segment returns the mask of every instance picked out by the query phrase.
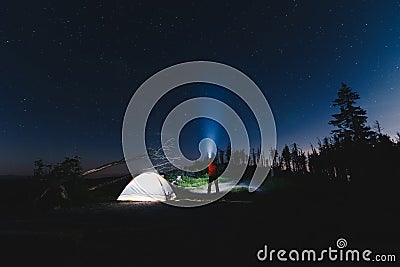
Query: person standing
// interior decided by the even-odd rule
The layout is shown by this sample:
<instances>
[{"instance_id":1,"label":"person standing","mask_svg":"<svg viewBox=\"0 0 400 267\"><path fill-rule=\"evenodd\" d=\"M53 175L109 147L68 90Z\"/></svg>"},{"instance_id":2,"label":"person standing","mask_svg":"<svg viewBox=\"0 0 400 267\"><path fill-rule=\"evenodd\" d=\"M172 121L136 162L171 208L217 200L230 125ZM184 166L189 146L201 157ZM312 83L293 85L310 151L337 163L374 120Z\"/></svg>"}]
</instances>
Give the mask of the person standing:
<instances>
[{"instance_id":1,"label":"person standing","mask_svg":"<svg viewBox=\"0 0 400 267\"><path fill-rule=\"evenodd\" d=\"M207 193L210 194L211 192L211 187L213 182L214 182L216 190L216 193L219 193L218 176L218 166L216 162L216 157L208 166L208 177L209 175L208 189Z\"/></svg>"}]
</instances>

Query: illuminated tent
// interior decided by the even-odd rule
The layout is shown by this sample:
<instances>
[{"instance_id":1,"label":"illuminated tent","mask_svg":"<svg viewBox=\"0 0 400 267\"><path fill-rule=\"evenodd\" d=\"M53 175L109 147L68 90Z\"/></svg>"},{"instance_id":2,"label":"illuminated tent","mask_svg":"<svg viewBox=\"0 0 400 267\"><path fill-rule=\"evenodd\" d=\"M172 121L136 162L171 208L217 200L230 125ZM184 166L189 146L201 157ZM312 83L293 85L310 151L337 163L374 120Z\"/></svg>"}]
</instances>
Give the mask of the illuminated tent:
<instances>
[{"instance_id":1,"label":"illuminated tent","mask_svg":"<svg viewBox=\"0 0 400 267\"><path fill-rule=\"evenodd\" d=\"M117 200L122 201L165 201L176 198L176 196L169 182L162 177L156 173L151 172L147 172L139 175L132 179L128 185L124 189L120 195Z\"/></svg>"}]
</instances>

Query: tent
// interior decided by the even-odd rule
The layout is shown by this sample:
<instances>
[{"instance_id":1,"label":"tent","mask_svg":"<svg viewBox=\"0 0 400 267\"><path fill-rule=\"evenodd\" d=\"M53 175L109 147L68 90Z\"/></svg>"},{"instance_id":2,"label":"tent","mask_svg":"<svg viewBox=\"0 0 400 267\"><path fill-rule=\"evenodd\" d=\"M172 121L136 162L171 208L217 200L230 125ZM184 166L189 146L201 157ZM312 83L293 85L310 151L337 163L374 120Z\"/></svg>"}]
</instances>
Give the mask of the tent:
<instances>
[{"instance_id":1,"label":"tent","mask_svg":"<svg viewBox=\"0 0 400 267\"><path fill-rule=\"evenodd\" d=\"M128 185L124 189L120 195L117 200L122 201L165 201L170 200L175 198L176 196L171 186L168 181L161 176L156 173L151 172L147 172L139 175L132 179Z\"/></svg>"}]
</instances>

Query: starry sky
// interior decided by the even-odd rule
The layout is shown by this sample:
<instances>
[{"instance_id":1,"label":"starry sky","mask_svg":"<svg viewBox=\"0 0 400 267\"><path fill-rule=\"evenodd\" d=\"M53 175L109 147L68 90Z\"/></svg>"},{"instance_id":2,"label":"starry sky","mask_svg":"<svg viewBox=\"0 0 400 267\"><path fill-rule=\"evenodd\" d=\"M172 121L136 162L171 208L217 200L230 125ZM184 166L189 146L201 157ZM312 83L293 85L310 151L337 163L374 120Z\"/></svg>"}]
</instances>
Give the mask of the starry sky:
<instances>
[{"instance_id":1,"label":"starry sky","mask_svg":"<svg viewBox=\"0 0 400 267\"><path fill-rule=\"evenodd\" d=\"M136 89L150 76L163 68L186 61L207 60L228 64L244 72L257 83L270 103L277 125L278 148L296 141L305 150L319 138L327 136L331 129L328 125L330 115L337 111L330 105L343 81L362 96L358 103L368 111L369 123L379 120L385 132L393 136L400 128L400 1L225 1L3 1L0 10L0 174L31 174L34 160L39 157L48 162L58 162L66 156L78 155L82 157L83 167L87 168L122 158L121 129L125 109ZM180 101L195 96L211 96L229 102L247 118L246 127L254 128L254 120L245 105L222 89L209 85L196 84L184 86L167 96L152 115L154 122L150 123L149 140L155 144L162 115ZM211 132L217 136L217 144L224 148L226 135L219 125L205 120L191 122L184 130L190 138L182 138L183 151L188 154L197 148L197 141ZM253 144L257 144L258 130L249 130Z\"/></svg>"}]
</instances>

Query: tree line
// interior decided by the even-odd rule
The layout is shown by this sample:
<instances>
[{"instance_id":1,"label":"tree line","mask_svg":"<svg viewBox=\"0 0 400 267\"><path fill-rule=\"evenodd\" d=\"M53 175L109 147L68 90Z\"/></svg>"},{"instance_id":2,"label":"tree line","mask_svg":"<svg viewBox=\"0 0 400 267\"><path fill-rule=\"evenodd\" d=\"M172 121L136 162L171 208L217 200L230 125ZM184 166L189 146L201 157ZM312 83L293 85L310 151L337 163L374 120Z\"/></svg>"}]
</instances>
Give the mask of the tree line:
<instances>
[{"instance_id":1,"label":"tree line","mask_svg":"<svg viewBox=\"0 0 400 267\"><path fill-rule=\"evenodd\" d=\"M272 170L269 175L283 176L298 175L313 175L339 181L373 182L372 176L385 175L389 177L400 176L400 170L397 163L400 156L400 132L394 139L385 133L377 120L371 127L367 123L368 118L366 110L357 105L360 96L343 82L337 93L337 98L333 100L333 107L337 108L338 112L332 115L332 119L327 123L333 127L331 135L318 140L316 147L311 144L310 150L305 151L297 144L285 145L280 153L277 149L272 149L267 157L260 148L252 148L249 155L242 150L232 151L229 145L225 150L218 148L216 153L217 163L224 165L231 161L237 165L246 165L250 167L260 166L264 167L269 166Z\"/></svg>"},{"instance_id":2,"label":"tree line","mask_svg":"<svg viewBox=\"0 0 400 267\"><path fill-rule=\"evenodd\" d=\"M336 98L333 102L333 106L337 108L338 112L332 115L332 120L328 122L333 128L331 135L318 141L317 147L311 146L310 151L303 151L298 144L285 145L280 154L276 149L272 149L267 157L260 149L251 149L249 156L243 150L231 151L230 145L224 150L218 148L216 156L218 163L225 166L231 161L237 165L247 165L246 173L250 175L255 166L271 167L270 175L279 176L313 176L321 179L325 178L336 181L350 182L367 185L373 185L379 177L379 182L385 182L389 187L396 182L396 177L400 177L400 134L393 138L386 134L377 120L372 127L367 125L367 111L356 104L360 96L343 82ZM84 203L87 198L87 190L83 177L88 172L82 172L80 157L66 158L63 162L52 165L47 165L40 159L35 161L34 176L41 185L40 193L35 202L41 205L46 202L53 206L64 206ZM166 164L165 150L170 146L166 145L150 153L156 163L156 168L160 171L167 171L171 169L171 164ZM95 168L95 171L119 164L125 163L125 159Z\"/></svg>"},{"instance_id":3,"label":"tree line","mask_svg":"<svg viewBox=\"0 0 400 267\"><path fill-rule=\"evenodd\" d=\"M332 180L362 183L372 183L380 176L384 176L383 179L393 182L396 177L400 177L400 171L398 160L400 157L400 136L399 132L395 138L391 138L388 134L384 133L380 124L377 120L372 127L367 124L368 115L366 110L357 105L357 102L360 98L359 94L343 83L337 94L337 98L333 102L333 107L337 108L338 112L332 115L332 120L327 123L335 128L331 131L331 135L318 141L317 147L311 146L311 150L307 152L302 151L296 143L292 144L291 146L285 145L280 155L275 149L271 153L271 167L278 173L285 175L297 174L298 175L310 174L315 176L326 177Z\"/></svg>"}]
</instances>

